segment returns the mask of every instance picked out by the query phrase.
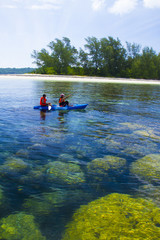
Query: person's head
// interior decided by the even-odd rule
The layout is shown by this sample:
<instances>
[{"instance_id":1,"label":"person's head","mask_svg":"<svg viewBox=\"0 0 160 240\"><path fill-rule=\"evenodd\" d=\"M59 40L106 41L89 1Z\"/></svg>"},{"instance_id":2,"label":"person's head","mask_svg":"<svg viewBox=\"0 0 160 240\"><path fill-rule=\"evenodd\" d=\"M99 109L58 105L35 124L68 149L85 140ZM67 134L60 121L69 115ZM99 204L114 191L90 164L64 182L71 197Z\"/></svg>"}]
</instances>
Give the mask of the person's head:
<instances>
[{"instance_id":1,"label":"person's head","mask_svg":"<svg viewBox=\"0 0 160 240\"><path fill-rule=\"evenodd\" d=\"M44 99L46 96L46 94L43 94Z\"/></svg>"},{"instance_id":2,"label":"person's head","mask_svg":"<svg viewBox=\"0 0 160 240\"><path fill-rule=\"evenodd\" d=\"M64 96L63 92L60 96L62 99Z\"/></svg>"}]
</instances>

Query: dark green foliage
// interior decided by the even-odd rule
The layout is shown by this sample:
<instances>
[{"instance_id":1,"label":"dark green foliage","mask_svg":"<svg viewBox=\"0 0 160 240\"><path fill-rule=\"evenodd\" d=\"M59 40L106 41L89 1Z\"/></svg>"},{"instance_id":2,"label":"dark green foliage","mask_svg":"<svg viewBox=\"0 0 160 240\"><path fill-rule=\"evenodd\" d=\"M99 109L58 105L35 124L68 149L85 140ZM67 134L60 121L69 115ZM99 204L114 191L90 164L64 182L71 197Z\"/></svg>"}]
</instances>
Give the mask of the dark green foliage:
<instances>
[{"instance_id":1,"label":"dark green foliage","mask_svg":"<svg viewBox=\"0 0 160 240\"><path fill-rule=\"evenodd\" d=\"M71 46L70 40L64 36L62 40L58 39L49 43L50 52L43 48L40 52L34 50L31 56L35 59L34 63L38 66L34 73L47 74L83 75L90 76L115 77L135 78L152 79L160 79L160 54L156 54L156 53L152 48L146 47L141 50L141 46L135 43L132 44L126 41L126 49L122 44L120 40L109 36L108 38L103 38L99 40L95 37L86 37L86 43L84 46L84 51L81 47L79 51L73 46Z\"/></svg>"}]
</instances>

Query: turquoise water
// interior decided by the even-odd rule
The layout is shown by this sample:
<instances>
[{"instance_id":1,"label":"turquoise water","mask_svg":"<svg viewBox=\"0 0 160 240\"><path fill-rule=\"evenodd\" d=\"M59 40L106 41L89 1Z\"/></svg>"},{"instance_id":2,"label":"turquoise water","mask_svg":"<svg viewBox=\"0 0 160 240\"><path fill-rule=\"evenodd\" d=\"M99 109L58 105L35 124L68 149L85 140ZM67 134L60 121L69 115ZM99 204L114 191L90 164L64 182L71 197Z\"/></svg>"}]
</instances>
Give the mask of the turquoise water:
<instances>
[{"instance_id":1,"label":"turquoise water","mask_svg":"<svg viewBox=\"0 0 160 240\"><path fill-rule=\"evenodd\" d=\"M150 154L160 154L160 117L159 113L160 99L160 85L98 83L39 81L30 79L0 79L1 99L0 134L0 172L1 188L3 195L1 206L1 218L21 212L33 215L42 234L48 239L60 240L66 225L74 213L80 206L105 195L112 193L124 193L136 196L141 196L149 198L152 194L142 188L148 184L159 185L157 178L154 183L147 179L142 178L133 173L130 169L131 164L138 159ZM72 103L89 104L85 110L65 111L51 111L43 112L33 109L34 105L39 105L39 100L44 92L49 102L56 105L61 92L67 94L74 94L68 99ZM107 156L118 157L126 161L124 165L110 166L109 170L96 171L93 165L88 165L95 159L103 158Z\"/></svg>"}]
</instances>

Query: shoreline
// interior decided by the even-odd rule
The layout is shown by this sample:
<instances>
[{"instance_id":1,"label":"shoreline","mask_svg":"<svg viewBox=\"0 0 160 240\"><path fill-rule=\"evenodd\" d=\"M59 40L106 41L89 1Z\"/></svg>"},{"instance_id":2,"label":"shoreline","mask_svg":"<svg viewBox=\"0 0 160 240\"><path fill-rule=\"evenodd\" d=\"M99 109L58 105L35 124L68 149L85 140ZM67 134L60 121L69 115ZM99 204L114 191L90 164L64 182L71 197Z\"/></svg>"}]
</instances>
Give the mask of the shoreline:
<instances>
[{"instance_id":1,"label":"shoreline","mask_svg":"<svg viewBox=\"0 0 160 240\"><path fill-rule=\"evenodd\" d=\"M125 83L130 84L128 83L137 84L160 84L160 80L156 80L148 79L149 80L143 79L138 79L120 78L101 77L87 76L81 76L63 75L52 75L34 74L0 74L0 79L4 78L21 79L31 79L38 80L57 81L62 81L67 82L65 81L74 82L86 82L105 83Z\"/></svg>"}]
</instances>

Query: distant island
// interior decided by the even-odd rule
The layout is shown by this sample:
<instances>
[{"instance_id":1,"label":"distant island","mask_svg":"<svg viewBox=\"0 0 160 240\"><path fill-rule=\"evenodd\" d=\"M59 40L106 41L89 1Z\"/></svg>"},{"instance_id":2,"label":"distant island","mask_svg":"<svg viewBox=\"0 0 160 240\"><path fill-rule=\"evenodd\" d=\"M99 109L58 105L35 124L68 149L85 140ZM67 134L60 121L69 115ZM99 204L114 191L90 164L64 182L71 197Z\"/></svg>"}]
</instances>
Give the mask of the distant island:
<instances>
[{"instance_id":1,"label":"distant island","mask_svg":"<svg viewBox=\"0 0 160 240\"><path fill-rule=\"evenodd\" d=\"M36 70L33 68L27 67L29 68L0 68L0 74L21 74L30 73Z\"/></svg>"}]
</instances>

